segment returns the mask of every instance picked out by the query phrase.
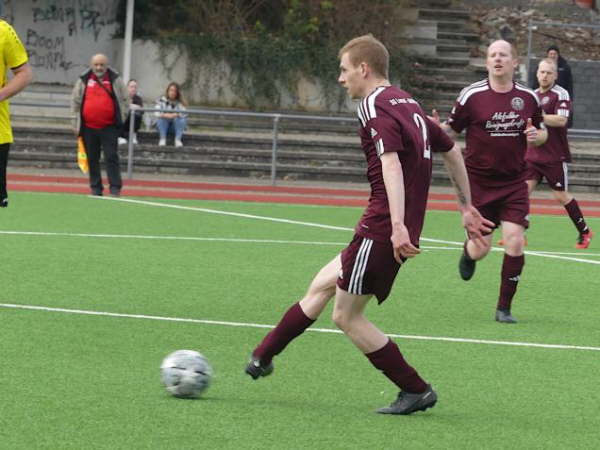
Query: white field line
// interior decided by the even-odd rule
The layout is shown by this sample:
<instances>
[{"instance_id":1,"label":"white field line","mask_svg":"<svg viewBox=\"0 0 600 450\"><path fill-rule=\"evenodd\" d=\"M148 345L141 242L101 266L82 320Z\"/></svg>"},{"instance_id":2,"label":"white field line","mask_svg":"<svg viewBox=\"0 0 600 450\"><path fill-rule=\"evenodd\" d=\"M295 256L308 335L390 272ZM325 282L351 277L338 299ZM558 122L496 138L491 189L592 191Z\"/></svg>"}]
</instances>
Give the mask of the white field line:
<instances>
[{"instance_id":1,"label":"white field line","mask_svg":"<svg viewBox=\"0 0 600 450\"><path fill-rule=\"evenodd\" d=\"M250 243L280 244L289 245L312 245L335 246L345 246L348 242L306 241L263 239L229 238L182 236L154 235L105 234L85 233L49 232L29 231L0 230L0 235L48 236L71 237L100 238L129 239L166 240L171 240L217 242ZM545 256L549 258L555 258L571 260L579 262L583 262L600 264L600 262L578 258L565 258L561 255L580 255L577 253L567 253L540 251L526 251L525 253L538 256ZM431 246L421 246L420 248L424 250L449 250L454 251L462 249L462 244L456 242L422 238L425 241L440 243L447 243L455 246L451 247ZM491 250L501 252L503 248L493 247ZM600 256L600 254L595 254L585 253L586 256Z\"/></svg>"},{"instance_id":2,"label":"white field line","mask_svg":"<svg viewBox=\"0 0 600 450\"><path fill-rule=\"evenodd\" d=\"M118 239L135 239L183 241L196 241L246 243L261 243L284 244L313 245L320 245L343 246L347 245L347 242L302 241L288 240L260 239L232 238L203 237L185 236L151 235L108 234L78 233L56 232L18 231L0 231L0 235L4 234L7 235L44 236L71 237L97 238Z\"/></svg>"},{"instance_id":3,"label":"white field line","mask_svg":"<svg viewBox=\"0 0 600 450\"><path fill-rule=\"evenodd\" d=\"M32 305L24 305L0 303L0 308L8 308L22 310L29 310L70 314L98 316L122 318L178 322L235 327L274 329L273 325L251 323L197 319L170 317L136 314L113 313L109 312L85 310L47 307ZM386 333L387 337L414 340L437 341L459 343L466 343L490 345L499 345L550 349L600 351L600 347L556 344L546 344L527 342L505 341L478 339L432 336L406 335L390 333ZM323 328L309 328L308 331L323 333L327 333L342 334L342 330Z\"/></svg>"},{"instance_id":4,"label":"white field line","mask_svg":"<svg viewBox=\"0 0 600 450\"><path fill-rule=\"evenodd\" d=\"M101 200L122 202L145 205L186 210L213 214L226 215L245 218L283 223L336 230L345 231L352 231L352 228L335 226L316 223L277 218L233 212L202 208L139 200L116 197L107 197L95 196L94 198ZM553 254L549 252L545 252L525 251L525 254L536 256L566 260L591 264L600 265L600 261L590 260L582 258L574 258ZM434 239L421 237L421 241L438 243L450 245L462 246L463 242ZM504 248L493 247L492 251L499 251L503 252Z\"/></svg>"}]
</instances>

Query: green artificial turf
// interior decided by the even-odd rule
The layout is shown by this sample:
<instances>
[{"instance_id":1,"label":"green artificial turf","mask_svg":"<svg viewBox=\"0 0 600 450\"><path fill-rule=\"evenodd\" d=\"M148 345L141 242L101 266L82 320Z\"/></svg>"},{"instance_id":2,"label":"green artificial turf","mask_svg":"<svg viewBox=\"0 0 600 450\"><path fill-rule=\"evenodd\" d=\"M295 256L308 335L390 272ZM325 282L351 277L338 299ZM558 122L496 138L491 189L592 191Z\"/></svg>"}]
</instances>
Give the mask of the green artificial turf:
<instances>
[{"instance_id":1,"label":"green artificial turf","mask_svg":"<svg viewBox=\"0 0 600 450\"><path fill-rule=\"evenodd\" d=\"M275 325L284 311L302 296L314 273L348 243L361 209L229 202L150 200L157 203L232 212L347 228L340 230L70 195L13 193L10 208L0 212L0 246L3 266L1 303L67 309L63 311L20 309L0 306L1 370L0 381L0 448L15 449L185 449L190 448L355 449L506 449L593 448L600 437L598 378L600 367L599 249L573 250L575 231L567 217L533 216L527 251L553 252L550 256L528 255L513 310L520 323L512 326L493 322L502 254L495 251L478 264L476 275L468 284L459 279L456 269L463 234L457 212L429 212L423 234L423 253L402 267L391 295L383 305L370 304L366 314L386 333L433 338L460 338L484 341L478 343L394 337L406 357L440 394L434 409L406 417L379 416L372 411L392 401L398 392L340 333L306 332L275 359L276 371L271 377L254 382L242 372L249 353L269 330L256 325ZM159 364L168 353L183 348L198 350L207 356L216 371L212 386L199 401L171 398L160 385ZM214 321L196 323L103 315L99 312ZM493 344L488 341L581 346L595 349L549 348ZM328 307L313 328L335 330ZM591 228L600 229L600 220L590 219Z\"/></svg>"}]
</instances>

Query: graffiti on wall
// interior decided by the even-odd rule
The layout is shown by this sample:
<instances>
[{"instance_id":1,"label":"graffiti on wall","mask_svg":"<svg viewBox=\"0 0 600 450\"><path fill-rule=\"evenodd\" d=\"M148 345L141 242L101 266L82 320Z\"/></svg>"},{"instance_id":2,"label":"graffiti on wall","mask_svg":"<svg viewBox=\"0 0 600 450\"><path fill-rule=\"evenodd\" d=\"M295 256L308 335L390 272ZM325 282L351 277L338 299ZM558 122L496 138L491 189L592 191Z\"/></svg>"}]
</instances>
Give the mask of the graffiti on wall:
<instances>
[{"instance_id":1,"label":"graffiti on wall","mask_svg":"<svg viewBox=\"0 0 600 450\"><path fill-rule=\"evenodd\" d=\"M33 23L42 23L57 24L65 26L68 36L73 36L83 33L91 33L95 41L97 41L101 33L106 26L115 23L114 8L108 1L82 0L47 0L45 1L33 0L33 5L31 9Z\"/></svg>"},{"instance_id":2,"label":"graffiti on wall","mask_svg":"<svg viewBox=\"0 0 600 450\"><path fill-rule=\"evenodd\" d=\"M0 0L0 15L10 6L15 19L14 25L28 51L31 65L38 70L39 77L52 82L63 82L67 79L72 79L86 66L90 57L96 52L109 52L112 47L113 34L116 28L116 16L119 0L34 0L4 1Z\"/></svg>"}]
</instances>

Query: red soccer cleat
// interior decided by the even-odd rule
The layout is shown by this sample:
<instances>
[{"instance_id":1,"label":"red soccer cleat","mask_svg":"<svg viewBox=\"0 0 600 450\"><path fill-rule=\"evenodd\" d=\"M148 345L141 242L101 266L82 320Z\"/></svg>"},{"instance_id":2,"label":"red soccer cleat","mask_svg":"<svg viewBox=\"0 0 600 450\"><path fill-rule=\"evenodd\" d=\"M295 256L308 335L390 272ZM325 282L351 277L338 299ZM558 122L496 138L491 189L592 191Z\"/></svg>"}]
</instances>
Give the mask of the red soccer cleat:
<instances>
[{"instance_id":1,"label":"red soccer cleat","mask_svg":"<svg viewBox=\"0 0 600 450\"><path fill-rule=\"evenodd\" d=\"M587 249L589 246L593 236L593 232L590 228L587 233L581 233L578 238L575 247L578 249Z\"/></svg>"}]
</instances>

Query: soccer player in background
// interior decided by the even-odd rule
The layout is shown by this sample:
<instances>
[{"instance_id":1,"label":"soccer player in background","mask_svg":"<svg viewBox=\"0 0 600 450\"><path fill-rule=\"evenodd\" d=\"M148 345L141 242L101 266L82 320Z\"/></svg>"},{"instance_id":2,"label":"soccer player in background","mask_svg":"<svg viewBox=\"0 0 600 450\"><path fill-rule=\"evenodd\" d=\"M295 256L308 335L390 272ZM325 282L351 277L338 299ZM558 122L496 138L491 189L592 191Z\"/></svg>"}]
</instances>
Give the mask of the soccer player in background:
<instances>
[{"instance_id":1,"label":"soccer player in background","mask_svg":"<svg viewBox=\"0 0 600 450\"><path fill-rule=\"evenodd\" d=\"M504 323L517 323L511 312L512 303L524 264L524 233L529 224L529 199L525 175L525 155L528 145L538 146L544 143L547 137L543 124L542 111L534 91L512 80L518 63L516 51L508 41L499 40L492 43L487 50L486 66L488 71L488 78L471 85L462 90L453 108L447 124L442 124L443 128L453 134L466 130L465 162L468 173L474 205L485 218L493 221L496 227L501 225L505 251L502 265L500 289L494 320ZM476 262L484 258L490 252L492 235L485 235L485 246L480 246L471 238L467 238L459 264L459 274L464 281L471 279L475 271ZM439 122L439 116L434 115Z\"/></svg>"},{"instance_id":2,"label":"soccer player in background","mask_svg":"<svg viewBox=\"0 0 600 450\"><path fill-rule=\"evenodd\" d=\"M548 139L544 145L538 147L530 146L526 152L527 172L527 183L530 194L540 181L545 177L555 199L563 205L579 234L575 248L583 249L588 248L593 235L592 231L587 225L577 202L568 192L568 172L567 163L571 161L571 157L567 137L567 125L571 110L571 98L567 90L556 84L557 74L557 66L554 60L548 58L539 62L537 73L539 87L536 91L543 110L543 119L548 131Z\"/></svg>"},{"instance_id":3,"label":"soccer player in background","mask_svg":"<svg viewBox=\"0 0 600 450\"><path fill-rule=\"evenodd\" d=\"M8 197L6 181L6 172L10 145L13 141L13 137L10 119L8 99L23 90L33 79L32 69L28 62L28 55L21 41L11 25L0 19L0 142L0 207L8 207ZM11 69L13 73L13 78L7 81L6 70Z\"/></svg>"},{"instance_id":4,"label":"soccer player in background","mask_svg":"<svg viewBox=\"0 0 600 450\"><path fill-rule=\"evenodd\" d=\"M371 194L366 210L356 227L354 237L350 244L318 272L304 297L286 312L279 323L254 350L245 371L254 379L269 375L273 370L272 359L316 320L330 300L334 298L333 319L336 324L377 369L381 370L401 391L391 406L377 410L384 414L408 414L435 406L437 394L405 360L397 345L365 317L364 310L369 300L374 294L380 304L387 298L398 270L406 260L419 254L419 239L423 224L432 169L431 152L442 152L446 166L455 185L465 228L474 241L483 239L483 232L491 232L492 223L485 220L471 204L469 186L461 152L441 128L428 119L419 105L409 94L391 85L388 79L389 54L385 46L370 34L350 40L339 52L340 64L339 82L353 99L362 99L358 108L360 142L367 161L367 176L371 186Z\"/></svg>"}]
</instances>

